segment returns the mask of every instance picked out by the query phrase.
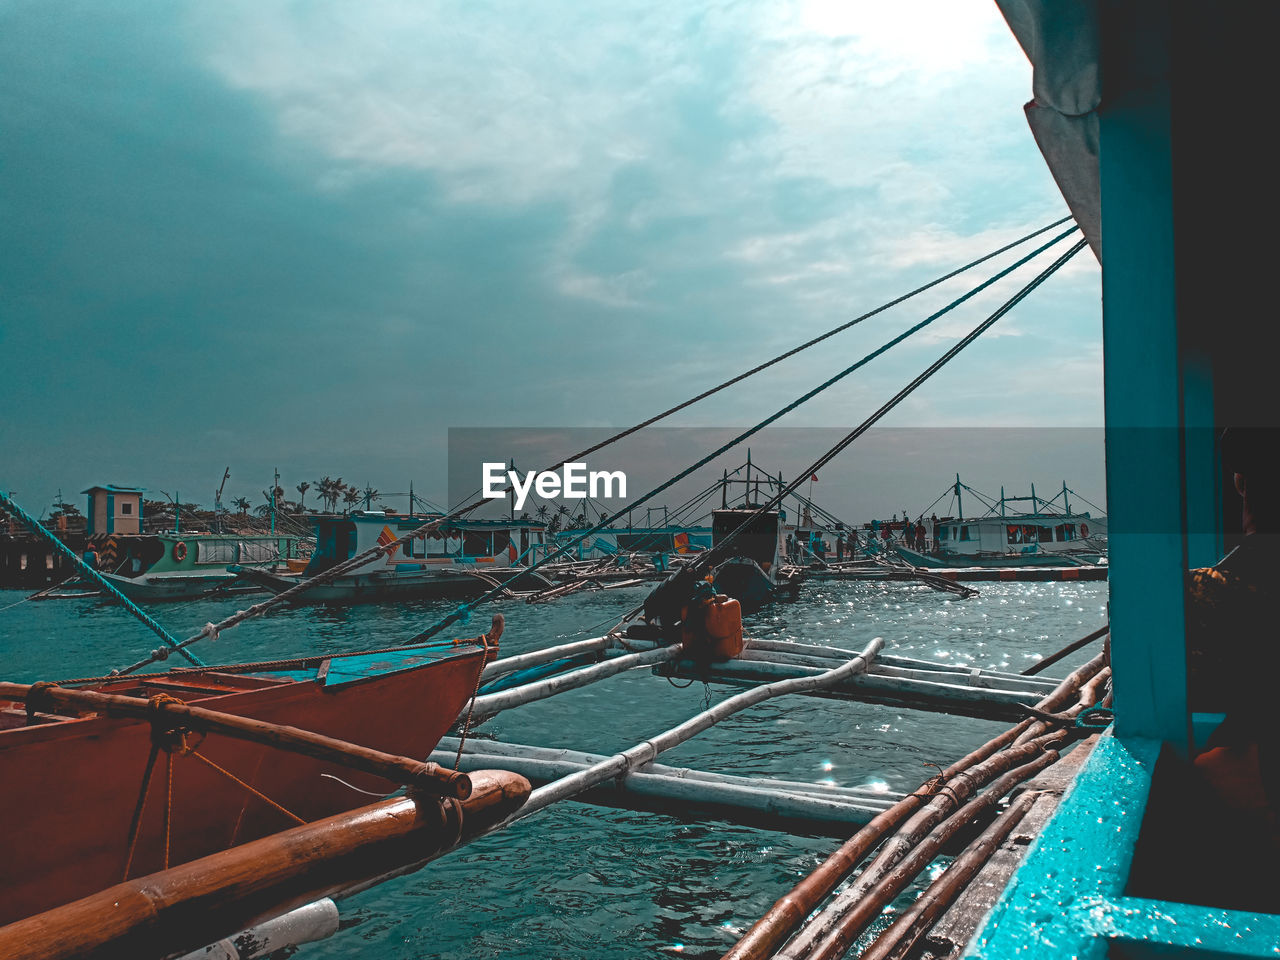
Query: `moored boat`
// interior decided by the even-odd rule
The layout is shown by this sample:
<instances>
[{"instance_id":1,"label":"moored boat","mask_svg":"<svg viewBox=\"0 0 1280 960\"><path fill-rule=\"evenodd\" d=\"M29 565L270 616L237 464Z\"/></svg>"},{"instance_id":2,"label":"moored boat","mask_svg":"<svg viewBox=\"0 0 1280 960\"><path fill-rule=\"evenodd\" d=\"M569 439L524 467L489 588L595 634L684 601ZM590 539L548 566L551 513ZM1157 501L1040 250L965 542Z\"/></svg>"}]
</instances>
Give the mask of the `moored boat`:
<instances>
[{"instance_id":1,"label":"moored boat","mask_svg":"<svg viewBox=\"0 0 1280 960\"><path fill-rule=\"evenodd\" d=\"M100 569L99 574L132 600L164 600L191 599L218 590L244 589L252 585L237 582L237 575L227 568L233 565L271 571L299 557L299 537L222 534L176 534L170 533L144 538L136 556L126 554L115 571Z\"/></svg>"},{"instance_id":2,"label":"moored boat","mask_svg":"<svg viewBox=\"0 0 1280 960\"><path fill-rule=\"evenodd\" d=\"M450 520L425 537L407 541L334 578L314 584L299 600L306 603L334 603L373 602L392 599L422 599L476 596L495 586L495 576L520 567L523 560L543 538L545 524L519 519L515 520ZM279 593L317 576L366 551L396 539L442 515L391 514L381 511L366 511L345 516L314 516L316 547L309 564L298 574L281 574L238 565L231 569L244 581ZM538 587L548 587L552 584L538 576Z\"/></svg>"},{"instance_id":3,"label":"moored boat","mask_svg":"<svg viewBox=\"0 0 1280 960\"><path fill-rule=\"evenodd\" d=\"M799 586L799 579L783 573L780 560L783 555L782 534L783 514L779 509L760 511L754 506L716 509L712 515L713 551L723 543L727 557L712 568L712 582L717 591L739 600L744 614L749 614L784 595L792 595Z\"/></svg>"},{"instance_id":4,"label":"moored boat","mask_svg":"<svg viewBox=\"0 0 1280 960\"><path fill-rule=\"evenodd\" d=\"M1000 498L987 504L987 512L969 517L959 516L920 522L929 534L930 548L922 550L902 541L889 540L898 556L915 566L938 568L966 567L1091 566L1105 562L1107 517L1071 510L1068 489L1064 483L1061 493L1048 500L1035 496L1034 488L1028 497L1006 497L1002 491ZM970 490L957 479L955 485L958 502L962 490ZM1008 508L1025 502L1031 502L1031 511Z\"/></svg>"},{"instance_id":5,"label":"moored boat","mask_svg":"<svg viewBox=\"0 0 1280 960\"><path fill-rule=\"evenodd\" d=\"M353 769L325 754L277 750L263 741L232 736L164 715L165 705L178 701L221 714L304 731L403 758L424 757L452 724L472 693L500 626L487 639L259 664L180 670L47 688L0 684L0 776L8 786L0 800L9 864L22 864L0 877L0 924L9 923L135 877L356 807L395 789L398 784L365 768Z\"/></svg>"}]
</instances>

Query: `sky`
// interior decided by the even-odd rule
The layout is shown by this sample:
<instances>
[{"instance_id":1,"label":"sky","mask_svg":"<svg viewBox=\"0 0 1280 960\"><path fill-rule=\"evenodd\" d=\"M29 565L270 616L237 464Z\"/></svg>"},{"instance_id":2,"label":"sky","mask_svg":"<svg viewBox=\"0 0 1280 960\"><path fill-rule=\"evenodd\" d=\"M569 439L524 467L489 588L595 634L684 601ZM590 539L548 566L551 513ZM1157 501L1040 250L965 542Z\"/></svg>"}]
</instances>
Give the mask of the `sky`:
<instances>
[{"instance_id":1,"label":"sky","mask_svg":"<svg viewBox=\"0 0 1280 960\"><path fill-rule=\"evenodd\" d=\"M446 499L448 429L624 427L1067 214L1021 114L1031 88L1031 68L991 0L661 2L221 2L0 0L0 485L35 512L94 483L134 484L207 504L229 466L225 497L260 498L278 468L285 488L325 476ZM1102 424L1100 268L1087 250L883 420L886 427L1088 427ZM822 479L845 512L892 513L905 480L940 489L957 470L990 487L1069 484L1101 503L1101 442L1063 465L1022 440L1023 458L993 457L983 444L929 458L931 445L870 478L859 473L856 444ZM756 422L1011 262L1012 254L923 294L670 420L672 425L722 428ZM847 429L858 423L1037 272L1026 267L782 420L787 427Z\"/></svg>"}]
</instances>

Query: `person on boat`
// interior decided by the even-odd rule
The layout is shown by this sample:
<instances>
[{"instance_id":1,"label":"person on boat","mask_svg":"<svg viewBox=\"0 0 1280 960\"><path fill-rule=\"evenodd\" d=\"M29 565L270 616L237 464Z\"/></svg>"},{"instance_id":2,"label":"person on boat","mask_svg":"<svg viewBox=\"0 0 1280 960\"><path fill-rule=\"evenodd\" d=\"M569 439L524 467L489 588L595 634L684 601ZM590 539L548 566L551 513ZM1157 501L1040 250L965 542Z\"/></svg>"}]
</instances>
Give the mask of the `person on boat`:
<instances>
[{"instance_id":1,"label":"person on boat","mask_svg":"<svg viewBox=\"0 0 1280 960\"><path fill-rule=\"evenodd\" d=\"M785 553L788 561L794 563L795 559L795 543L793 535L788 533L785 540Z\"/></svg>"},{"instance_id":2,"label":"person on boat","mask_svg":"<svg viewBox=\"0 0 1280 960\"><path fill-rule=\"evenodd\" d=\"M904 522L903 537L903 544L908 547L913 546L915 539L915 527L908 517Z\"/></svg>"},{"instance_id":3,"label":"person on boat","mask_svg":"<svg viewBox=\"0 0 1280 960\"><path fill-rule=\"evenodd\" d=\"M99 560L99 556L93 544L89 544L81 557L89 567L94 570L98 570Z\"/></svg>"},{"instance_id":4,"label":"person on boat","mask_svg":"<svg viewBox=\"0 0 1280 960\"><path fill-rule=\"evenodd\" d=\"M837 562L842 562L844 558L845 546L845 540L843 530L837 533L836 546L836 558Z\"/></svg>"},{"instance_id":5,"label":"person on boat","mask_svg":"<svg viewBox=\"0 0 1280 960\"><path fill-rule=\"evenodd\" d=\"M1280 552L1275 548L1280 526L1280 472L1272 462L1280 431L1230 428L1222 434L1222 457L1241 499L1241 542L1214 566L1190 570L1187 579L1186 622L1189 708L1196 713L1222 714L1224 718L1190 764L1171 758L1163 764L1164 786L1155 794L1143 835L1148 836L1149 882L1159 892L1177 876L1192 889L1169 890L1171 897L1200 904L1270 912L1280 911L1280 886L1274 882L1274 864L1280 857L1280 724L1275 716L1273 684L1280 664L1280 644L1275 640L1273 590L1280 573ZM1185 861L1192 869L1173 870L1166 857Z\"/></svg>"},{"instance_id":6,"label":"person on boat","mask_svg":"<svg viewBox=\"0 0 1280 960\"><path fill-rule=\"evenodd\" d=\"M926 550L926 530L922 514L916 524L916 551L922 553Z\"/></svg>"}]
</instances>

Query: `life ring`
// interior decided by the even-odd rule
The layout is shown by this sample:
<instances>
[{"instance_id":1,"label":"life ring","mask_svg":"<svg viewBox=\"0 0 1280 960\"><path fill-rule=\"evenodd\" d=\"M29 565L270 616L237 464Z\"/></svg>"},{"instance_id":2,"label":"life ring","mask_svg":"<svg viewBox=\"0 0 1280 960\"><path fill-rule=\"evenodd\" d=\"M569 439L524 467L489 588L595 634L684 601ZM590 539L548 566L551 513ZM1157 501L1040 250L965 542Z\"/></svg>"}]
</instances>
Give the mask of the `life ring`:
<instances>
[{"instance_id":1,"label":"life ring","mask_svg":"<svg viewBox=\"0 0 1280 960\"><path fill-rule=\"evenodd\" d=\"M186 543L182 541L177 541L172 548L172 557L175 562L182 562L186 557L188 552Z\"/></svg>"},{"instance_id":2,"label":"life ring","mask_svg":"<svg viewBox=\"0 0 1280 960\"><path fill-rule=\"evenodd\" d=\"M1089 535L1089 530L1087 524L1081 523L1080 526L1080 534L1082 538L1087 538Z\"/></svg>"}]
</instances>

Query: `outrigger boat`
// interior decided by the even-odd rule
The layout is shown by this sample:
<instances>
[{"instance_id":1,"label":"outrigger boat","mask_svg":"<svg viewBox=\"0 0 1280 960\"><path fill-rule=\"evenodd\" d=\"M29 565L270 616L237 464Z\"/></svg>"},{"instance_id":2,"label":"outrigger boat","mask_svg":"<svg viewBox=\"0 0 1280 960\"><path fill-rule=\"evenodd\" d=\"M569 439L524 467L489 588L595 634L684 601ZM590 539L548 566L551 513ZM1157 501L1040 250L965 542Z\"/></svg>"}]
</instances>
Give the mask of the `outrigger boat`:
<instances>
[{"instance_id":1,"label":"outrigger boat","mask_svg":"<svg viewBox=\"0 0 1280 960\"><path fill-rule=\"evenodd\" d=\"M416 758L425 757L454 722L476 688L479 675L502 630L497 617L493 631L476 640L237 666L185 669L77 684L0 684L0 817L6 825L6 870L0 872L0 927L131 879L369 803L415 777ZM398 765L351 765L315 744L326 738L352 745L364 760L380 752L405 762ZM279 751L298 740L298 728L310 732L302 738L306 752Z\"/></svg>"},{"instance_id":2,"label":"outrigger boat","mask_svg":"<svg viewBox=\"0 0 1280 960\"><path fill-rule=\"evenodd\" d=\"M932 552L920 551L900 542L892 542L897 555L914 566L939 568L1097 565L1105 560L1107 517L1071 511L1068 489L1064 482L1061 492L1048 500L1036 497L1034 485L1028 497L1006 497L1002 489L1000 499L987 504L988 510L979 516L968 517L945 518L932 524ZM955 487L957 499L966 488L957 476ZM1019 509L1023 502L1031 502L1031 511Z\"/></svg>"},{"instance_id":3,"label":"outrigger boat","mask_svg":"<svg viewBox=\"0 0 1280 960\"><path fill-rule=\"evenodd\" d=\"M132 600L166 600L189 599L215 592L249 587L228 569L234 565L267 570L282 568L298 555L299 538L282 536L246 536L215 534L156 534L153 543L144 545L136 558L126 559L119 572L100 571L101 575ZM135 560L139 564L137 572L125 572Z\"/></svg>"},{"instance_id":4,"label":"outrigger boat","mask_svg":"<svg viewBox=\"0 0 1280 960\"><path fill-rule=\"evenodd\" d=\"M132 601L187 600L217 592L242 592L261 588L240 580L228 568L233 565L280 571L292 563L305 563L306 539L293 536L275 536L197 533L161 533L140 535L94 537L87 545L98 557L98 574ZM99 595L99 590L82 577L73 577L35 595L39 599L65 599Z\"/></svg>"},{"instance_id":5,"label":"outrigger boat","mask_svg":"<svg viewBox=\"0 0 1280 960\"><path fill-rule=\"evenodd\" d=\"M329 581L318 584L302 595L302 602L334 604L402 599L477 596L496 585L495 573L519 566L532 549L543 541L545 523L518 519L514 520L451 520L424 539L410 540ZM369 511L342 516L314 516L316 547L309 563L298 575L283 575L240 565L232 568L243 580L278 594L370 549L390 542L442 515L438 514L414 515ZM544 589L553 585L546 579L536 575L536 585Z\"/></svg>"}]
</instances>

